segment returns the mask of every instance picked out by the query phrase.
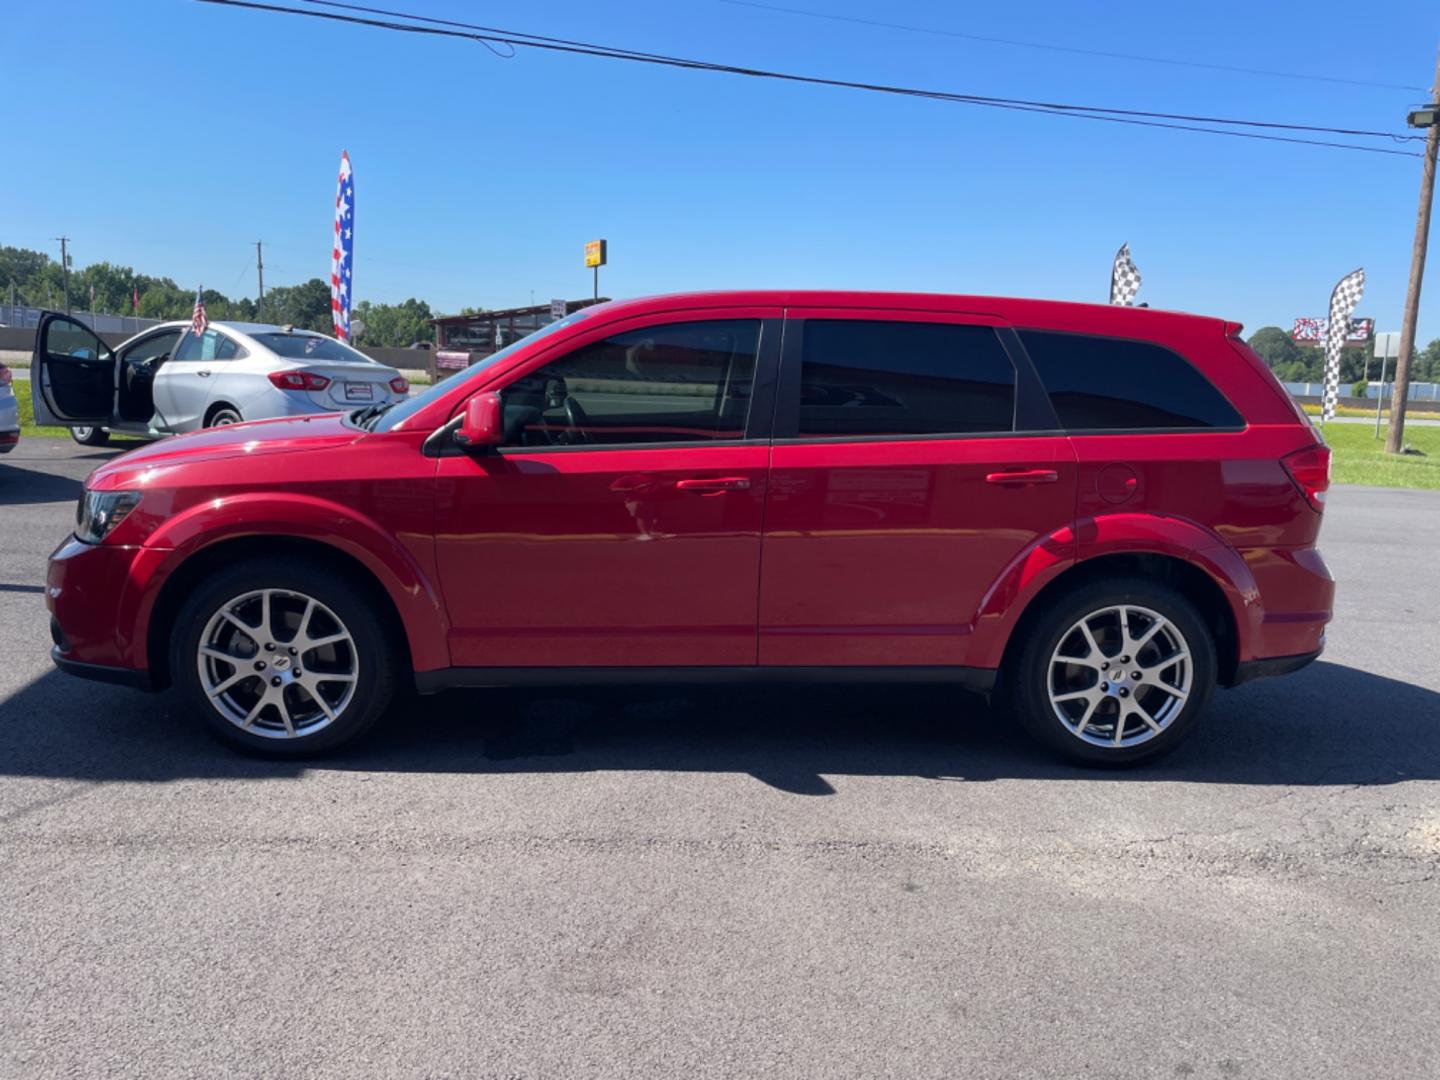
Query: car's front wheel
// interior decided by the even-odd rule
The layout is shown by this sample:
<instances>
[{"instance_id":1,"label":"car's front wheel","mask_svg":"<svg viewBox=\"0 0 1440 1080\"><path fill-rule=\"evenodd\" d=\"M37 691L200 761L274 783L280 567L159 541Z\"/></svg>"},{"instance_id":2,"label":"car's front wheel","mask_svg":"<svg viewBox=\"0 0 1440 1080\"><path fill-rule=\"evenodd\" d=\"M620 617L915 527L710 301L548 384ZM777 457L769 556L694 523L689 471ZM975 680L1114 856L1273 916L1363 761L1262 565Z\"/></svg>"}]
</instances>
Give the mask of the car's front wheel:
<instances>
[{"instance_id":1,"label":"car's front wheel","mask_svg":"<svg viewBox=\"0 0 1440 1080\"><path fill-rule=\"evenodd\" d=\"M94 426L76 426L70 428L70 434L73 440L79 444L87 446L103 446L108 444L110 439L110 433L102 427Z\"/></svg>"},{"instance_id":2,"label":"car's front wheel","mask_svg":"<svg viewBox=\"0 0 1440 1080\"><path fill-rule=\"evenodd\" d=\"M1118 578L1088 584L1061 597L1028 626L1026 638L1010 674L1009 696L1024 728L1043 743L1072 760L1094 765L1131 765L1169 753L1191 731L1206 707L1216 679L1216 655L1211 633L1191 601L1169 585L1140 578Z\"/></svg>"},{"instance_id":3,"label":"car's front wheel","mask_svg":"<svg viewBox=\"0 0 1440 1080\"><path fill-rule=\"evenodd\" d=\"M238 748L267 756L300 757L331 749L365 731L383 714L394 693L402 668L398 651L374 611L375 604L355 583L312 560L288 559L278 567L273 560L244 562L224 569L195 590L178 614L172 638L171 669L175 686L195 716L217 737Z\"/></svg>"}]
</instances>

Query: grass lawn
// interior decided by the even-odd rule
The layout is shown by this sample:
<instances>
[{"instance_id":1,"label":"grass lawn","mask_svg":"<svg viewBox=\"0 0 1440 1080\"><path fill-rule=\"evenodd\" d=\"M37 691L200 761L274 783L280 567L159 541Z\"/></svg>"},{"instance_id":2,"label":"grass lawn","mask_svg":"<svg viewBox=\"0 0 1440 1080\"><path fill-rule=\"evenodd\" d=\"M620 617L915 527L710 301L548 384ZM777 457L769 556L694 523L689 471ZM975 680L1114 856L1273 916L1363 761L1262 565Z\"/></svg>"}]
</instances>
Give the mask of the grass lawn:
<instances>
[{"instance_id":1,"label":"grass lawn","mask_svg":"<svg viewBox=\"0 0 1440 1080\"><path fill-rule=\"evenodd\" d=\"M1382 425L1380 440L1375 438L1373 426L1366 424L1332 424L1325 427L1324 436L1332 451L1332 480L1337 483L1440 490L1440 427L1406 426L1405 444L1421 452L1416 455L1386 455L1383 449L1386 431Z\"/></svg>"},{"instance_id":2,"label":"grass lawn","mask_svg":"<svg viewBox=\"0 0 1440 1080\"><path fill-rule=\"evenodd\" d=\"M34 419L33 404L28 381L16 380L15 385L21 433L22 438L35 437L69 437L68 427L36 426ZM129 436L116 434L111 437L113 442L132 442L137 441Z\"/></svg>"},{"instance_id":3,"label":"grass lawn","mask_svg":"<svg viewBox=\"0 0 1440 1080\"><path fill-rule=\"evenodd\" d=\"M21 438L41 436L69 436L68 428L62 427L36 426L34 418L33 406L29 382L18 380L14 383L18 405Z\"/></svg>"}]
</instances>

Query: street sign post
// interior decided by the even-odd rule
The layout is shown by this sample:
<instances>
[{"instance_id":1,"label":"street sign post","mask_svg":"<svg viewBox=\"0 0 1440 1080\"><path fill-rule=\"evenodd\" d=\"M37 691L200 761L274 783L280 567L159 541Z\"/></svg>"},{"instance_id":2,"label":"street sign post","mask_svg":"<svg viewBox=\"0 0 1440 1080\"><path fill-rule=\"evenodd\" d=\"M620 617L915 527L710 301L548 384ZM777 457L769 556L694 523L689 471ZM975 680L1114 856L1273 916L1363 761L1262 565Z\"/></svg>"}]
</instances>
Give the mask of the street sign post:
<instances>
[{"instance_id":1,"label":"street sign post","mask_svg":"<svg viewBox=\"0 0 1440 1080\"><path fill-rule=\"evenodd\" d=\"M584 265L594 270L594 299L598 302L598 268L608 262L608 245L606 239L599 239L586 242L584 250Z\"/></svg>"},{"instance_id":2,"label":"street sign post","mask_svg":"<svg viewBox=\"0 0 1440 1080\"><path fill-rule=\"evenodd\" d=\"M557 321L564 318L566 313L567 302L563 299L552 299L550 303L550 313L552 320Z\"/></svg>"},{"instance_id":3,"label":"street sign post","mask_svg":"<svg viewBox=\"0 0 1440 1080\"><path fill-rule=\"evenodd\" d=\"M1385 378L1388 361L1399 356L1400 332L1377 333L1374 340L1374 355L1382 360L1382 365L1379 391L1377 397L1377 405L1375 435L1376 440L1380 438L1381 420L1385 391Z\"/></svg>"}]
</instances>

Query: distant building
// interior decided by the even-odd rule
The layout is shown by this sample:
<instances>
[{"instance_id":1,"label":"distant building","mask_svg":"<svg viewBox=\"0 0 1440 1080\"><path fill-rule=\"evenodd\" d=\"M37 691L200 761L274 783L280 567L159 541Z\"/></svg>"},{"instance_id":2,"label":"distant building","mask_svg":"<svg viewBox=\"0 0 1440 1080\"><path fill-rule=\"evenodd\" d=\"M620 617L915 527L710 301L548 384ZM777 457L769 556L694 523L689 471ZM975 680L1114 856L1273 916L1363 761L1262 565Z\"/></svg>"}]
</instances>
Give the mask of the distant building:
<instances>
[{"instance_id":1,"label":"distant building","mask_svg":"<svg viewBox=\"0 0 1440 1080\"><path fill-rule=\"evenodd\" d=\"M556 320L550 303L474 314L441 317L431 320L436 329L436 367L442 371L454 371L465 367L515 342ZM599 303L606 302L607 298L565 301L565 315Z\"/></svg>"}]
</instances>

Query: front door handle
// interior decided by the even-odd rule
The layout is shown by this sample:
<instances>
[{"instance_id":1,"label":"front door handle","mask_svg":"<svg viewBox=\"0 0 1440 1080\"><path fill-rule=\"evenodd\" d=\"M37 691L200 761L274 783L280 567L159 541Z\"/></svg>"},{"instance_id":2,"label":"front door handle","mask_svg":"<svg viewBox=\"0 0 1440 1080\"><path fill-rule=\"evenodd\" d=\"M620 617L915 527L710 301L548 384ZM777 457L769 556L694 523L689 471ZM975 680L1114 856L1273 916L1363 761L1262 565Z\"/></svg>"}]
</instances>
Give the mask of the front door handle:
<instances>
[{"instance_id":1,"label":"front door handle","mask_svg":"<svg viewBox=\"0 0 1440 1080\"><path fill-rule=\"evenodd\" d=\"M1008 485L1017 485L1051 483L1058 482L1058 472L1053 469L1038 469L1031 469L993 472L986 475L986 482L991 484Z\"/></svg>"},{"instance_id":2,"label":"front door handle","mask_svg":"<svg viewBox=\"0 0 1440 1080\"><path fill-rule=\"evenodd\" d=\"M201 370L196 372L196 374L202 377L207 377L212 373L208 370Z\"/></svg>"},{"instance_id":3,"label":"front door handle","mask_svg":"<svg viewBox=\"0 0 1440 1080\"><path fill-rule=\"evenodd\" d=\"M751 480L746 477L722 477L718 478L695 478L683 479L676 482L676 490L701 494L716 494L729 491L743 491L751 488Z\"/></svg>"}]
</instances>

